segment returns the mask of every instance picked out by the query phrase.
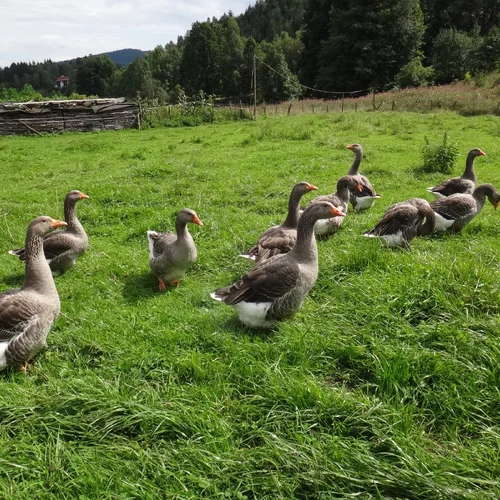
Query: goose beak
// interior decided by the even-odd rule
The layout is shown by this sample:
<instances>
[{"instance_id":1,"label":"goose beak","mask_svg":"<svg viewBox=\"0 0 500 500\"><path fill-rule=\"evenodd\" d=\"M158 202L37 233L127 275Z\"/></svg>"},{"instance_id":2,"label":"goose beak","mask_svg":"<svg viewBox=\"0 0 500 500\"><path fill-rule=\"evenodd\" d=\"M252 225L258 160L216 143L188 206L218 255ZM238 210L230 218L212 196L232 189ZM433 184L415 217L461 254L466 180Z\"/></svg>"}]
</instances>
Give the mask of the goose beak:
<instances>
[{"instance_id":1,"label":"goose beak","mask_svg":"<svg viewBox=\"0 0 500 500\"><path fill-rule=\"evenodd\" d=\"M89 199L89 196L83 193L80 193L80 199Z\"/></svg>"},{"instance_id":2,"label":"goose beak","mask_svg":"<svg viewBox=\"0 0 500 500\"><path fill-rule=\"evenodd\" d=\"M494 206L495 210L496 210L500 202L497 201L493 206Z\"/></svg>"},{"instance_id":3,"label":"goose beak","mask_svg":"<svg viewBox=\"0 0 500 500\"><path fill-rule=\"evenodd\" d=\"M352 144L347 146L346 147L346 148L352 150L354 149L354 145Z\"/></svg>"},{"instance_id":4,"label":"goose beak","mask_svg":"<svg viewBox=\"0 0 500 500\"><path fill-rule=\"evenodd\" d=\"M203 224L200 219L199 219L197 215L194 215L193 218L192 222L200 226L203 226Z\"/></svg>"},{"instance_id":5,"label":"goose beak","mask_svg":"<svg viewBox=\"0 0 500 500\"><path fill-rule=\"evenodd\" d=\"M307 183L306 186L309 191L313 190L317 190L319 189L315 186L311 184Z\"/></svg>"},{"instance_id":6,"label":"goose beak","mask_svg":"<svg viewBox=\"0 0 500 500\"><path fill-rule=\"evenodd\" d=\"M481 150L479 150L479 156L486 155L486 153Z\"/></svg>"},{"instance_id":7,"label":"goose beak","mask_svg":"<svg viewBox=\"0 0 500 500\"><path fill-rule=\"evenodd\" d=\"M331 213L333 216L337 216L344 217L345 215L345 214L335 207L332 207L331 212Z\"/></svg>"},{"instance_id":8,"label":"goose beak","mask_svg":"<svg viewBox=\"0 0 500 500\"><path fill-rule=\"evenodd\" d=\"M63 221L52 219L51 220L51 225L52 229L57 229L55 228L67 226L67 223Z\"/></svg>"},{"instance_id":9,"label":"goose beak","mask_svg":"<svg viewBox=\"0 0 500 500\"><path fill-rule=\"evenodd\" d=\"M363 190L362 186L360 185L362 184L357 183L359 184L357 184L355 189L359 192L361 193Z\"/></svg>"}]
</instances>

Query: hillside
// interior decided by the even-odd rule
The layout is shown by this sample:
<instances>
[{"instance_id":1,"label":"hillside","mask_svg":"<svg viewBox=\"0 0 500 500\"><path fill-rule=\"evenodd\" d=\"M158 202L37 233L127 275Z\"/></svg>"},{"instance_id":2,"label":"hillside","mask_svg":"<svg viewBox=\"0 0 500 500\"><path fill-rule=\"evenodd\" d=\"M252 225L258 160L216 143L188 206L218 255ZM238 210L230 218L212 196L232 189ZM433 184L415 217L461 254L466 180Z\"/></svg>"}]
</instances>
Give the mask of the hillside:
<instances>
[{"instance_id":1,"label":"hillside","mask_svg":"<svg viewBox=\"0 0 500 500\"><path fill-rule=\"evenodd\" d=\"M148 51L144 51L139 49L126 48L126 49L117 50L109 52L103 53L109 55L113 62L122 66L125 66L129 64L138 57L144 57Z\"/></svg>"}]
</instances>

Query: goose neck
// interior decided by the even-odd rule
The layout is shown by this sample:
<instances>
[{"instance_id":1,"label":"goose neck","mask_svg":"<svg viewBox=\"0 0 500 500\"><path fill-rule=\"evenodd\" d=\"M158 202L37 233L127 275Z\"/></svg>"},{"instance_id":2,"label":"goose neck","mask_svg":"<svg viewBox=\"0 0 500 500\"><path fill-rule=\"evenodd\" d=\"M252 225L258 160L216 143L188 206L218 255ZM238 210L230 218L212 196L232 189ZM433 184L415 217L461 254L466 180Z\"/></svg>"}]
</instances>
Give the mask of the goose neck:
<instances>
[{"instance_id":1,"label":"goose neck","mask_svg":"<svg viewBox=\"0 0 500 500\"><path fill-rule=\"evenodd\" d=\"M25 245L26 258L25 267L25 276L23 289L30 289L43 294L57 293L50 268L43 251L43 237L28 233Z\"/></svg>"},{"instance_id":2,"label":"goose neck","mask_svg":"<svg viewBox=\"0 0 500 500\"><path fill-rule=\"evenodd\" d=\"M348 172L347 171L347 175L356 175L358 174L358 170L363 156L363 154L361 150L355 150L355 156L352 164Z\"/></svg>"}]
</instances>

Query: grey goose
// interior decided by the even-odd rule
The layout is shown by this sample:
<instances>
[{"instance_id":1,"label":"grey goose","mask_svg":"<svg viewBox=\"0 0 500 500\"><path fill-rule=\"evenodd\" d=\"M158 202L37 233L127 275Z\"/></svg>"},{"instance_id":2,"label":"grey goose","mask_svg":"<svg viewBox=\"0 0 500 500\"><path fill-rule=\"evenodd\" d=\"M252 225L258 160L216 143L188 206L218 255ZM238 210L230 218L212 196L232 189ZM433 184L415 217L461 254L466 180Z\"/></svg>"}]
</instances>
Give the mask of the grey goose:
<instances>
[{"instance_id":1,"label":"grey goose","mask_svg":"<svg viewBox=\"0 0 500 500\"><path fill-rule=\"evenodd\" d=\"M19 289L11 289L0 294L0 370L13 365L22 365L30 360L45 344L47 336L60 311L60 302L49 265L45 258L43 248L44 236L57 227L67 226L65 222L53 219L47 216L39 216L28 225L25 244L25 276L23 286Z\"/></svg>"},{"instance_id":2,"label":"grey goose","mask_svg":"<svg viewBox=\"0 0 500 500\"><path fill-rule=\"evenodd\" d=\"M467 194L457 193L447 197L433 201L429 204L436 214L436 221L434 231L445 231L457 233L477 215L482 209L487 198L496 210L500 201L500 193L492 184L482 184L475 189L472 194Z\"/></svg>"},{"instance_id":3,"label":"grey goose","mask_svg":"<svg viewBox=\"0 0 500 500\"><path fill-rule=\"evenodd\" d=\"M462 176L452 178L441 183L433 187L428 188L427 191L433 194L437 200L457 193L471 194L477 186L477 177L474 168L474 161L476 157L486 155L480 148L475 148L470 150L467 156L465 170Z\"/></svg>"},{"instance_id":4,"label":"grey goose","mask_svg":"<svg viewBox=\"0 0 500 500\"><path fill-rule=\"evenodd\" d=\"M147 231L147 236L149 247L149 265L154 274L158 277L160 290L164 290L170 285L178 286L179 281L197 259L197 250L193 239L187 228L187 223L192 223L203 226L202 222L194 211L188 208L184 208L176 215L175 228L176 234L169 232L164 233L153 231Z\"/></svg>"},{"instance_id":5,"label":"grey goose","mask_svg":"<svg viewBox=\"0 0 500 500\"><path fill-rule=\"evenodd\" d=\"M276 255L258 264L248 273L232 285L216 289L210 296L216 300L231 306L237 310L240 321L247 326L255 328L269 328L277 321L293 316L300 308L309 291L316 281L318 273L318 255L316 241L313 228L317 220L335 215L342 216L344 215L329 202L318 202L308 205L299 220L297 231L297 240L294 246L288 253Z\"/></svg>"},{"instance_id":6,"label":"grey goose","mask_svg":"<svg viewBox=\"0 0 500 500\"><path fill-rule=\"evenodd\" d=\"M66 196L64 202L64 217L67 224L65 230L52 233L45 236L43 244L44 254L48 262L53 273L61 273L72 267L78 257L85 253L88 247L88 238L86 233L76 214L76 203L81 200L90 198L87 195L77 190L72 190ZM25 247L20 249L10 250L9 253L16 256L21 260L25 260Z\"/></svg>"},{"instance_id":7,"label":"grey goose","mask_svg":"<svg viewBox=\"0 0 500 500\"><path fill-rule=\"evenodd\" d=\"M376 199L380 198L366 176L358 174L359 167L363 156L363 150L361 144L355 143L347 146L355 155L353 162L346 175L356 176L357 181L362 187L361 191L350 191L350 201L354 210L358 211L370 208L374 205Z\"/></svg>"},{"instance_id":8,"label":"grey goose","mask_svg":"<svg viewBox=\"0 0 500 500\"><path fill-rule=\"evenodd\" d=\"M303 195L312 190L317 190L317 187L307 182L303 181L295 184L291 191L288 202L288 210L286 219L280 225L271 227L261 234L256 244L245 254L239 256L257 262L263 261L275 255L289 252L295 244L297 236L297 227L299 218L300 206L300 201Z\"/></svg>"},{"instance_id":9,"label":"grey goose","mask_svg":"<svg viewBox=\"0 0 500 500\"><path fill-rule=\"evenodd\" d=\"M433 231L435 223L436 216L427 200L420 198L413 198L408 200L394 204L387 209L380 221L377 222L373 228L363 234L367 237L378 238L384 246L392 247L403 246L408 248L411 240L417 236L427 236Z\"/></svg>"},{"instance_id":10,"label":"grey goose","mask_svg":"<svg viewBox=\"0 0 500 500\"><path fill-rule=\"evenodd\" d=\"M351 191L362 192L362 186L358 181L357 176L347 175L340 178L337 183L336 192L328 195L321 195L312 200L309 204L318 202L319 201L325 201L330 203L346 216L347 213L350 194ZM341 225L344 219L344 216L336 216L326 219L321 219L316 222L314 226L314 233L320 238L326 238L337 230Z\"/></svg>"}]
</instances>

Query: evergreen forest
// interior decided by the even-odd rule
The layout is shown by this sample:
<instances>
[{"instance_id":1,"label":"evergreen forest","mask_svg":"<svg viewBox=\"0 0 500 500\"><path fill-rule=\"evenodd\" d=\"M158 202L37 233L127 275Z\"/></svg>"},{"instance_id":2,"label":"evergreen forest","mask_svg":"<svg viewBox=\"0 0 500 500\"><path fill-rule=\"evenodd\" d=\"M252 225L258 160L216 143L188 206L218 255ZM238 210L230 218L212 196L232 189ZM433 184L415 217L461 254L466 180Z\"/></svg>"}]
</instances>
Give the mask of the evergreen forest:
<instances>
[{"instance_id":1,"label":"evergreen forest","mask_svg":"<svg viewBox=\"0 0 500 500\"><path fill-rule=\"evenodd\" d=\"M258 102L277 102L302 97L332 98L341 93L353 96L365 92L448 83L500 70L500 0L258 0L242 14L236 17L230 11L218 19L194 22L190 30L178 39L156 47L127 65L116 64L107 54L91 55L64 62L17 62L0 69L0 100L5 101L25 98L71 96L127 97L161 103L176 103L188 97L209 95L222 100L249 102L253 93L255 67ZM54 82L61 75L70 76L70 86L56 93Z\"/></svg>"}]
</instances>

